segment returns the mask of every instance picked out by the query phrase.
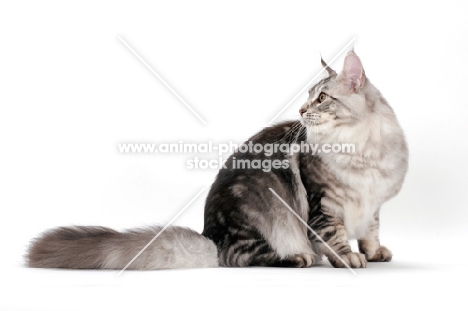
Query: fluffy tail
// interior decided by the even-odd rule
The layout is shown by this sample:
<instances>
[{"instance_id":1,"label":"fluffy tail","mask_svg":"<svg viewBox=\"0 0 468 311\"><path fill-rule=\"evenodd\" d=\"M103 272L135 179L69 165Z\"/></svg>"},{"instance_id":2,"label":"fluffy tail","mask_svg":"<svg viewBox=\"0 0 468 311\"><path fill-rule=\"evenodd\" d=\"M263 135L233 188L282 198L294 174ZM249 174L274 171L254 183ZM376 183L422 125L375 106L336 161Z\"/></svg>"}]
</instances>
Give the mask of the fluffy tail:
<instances>
[{"instance_id":1,"label":"fluffy tail","mask_svg":"<svg viewBox=\"0 0 468 311\"><path fill-rule=\"evenodd\" d=\"M32 242L27 255L27 259L29 267L46 268L95 269L123 269L160 231L163 227L154 227L120 232L104 227L74 226L76 227L61 227L47 231ZM168 227L136 260L126 269L145 270L179 268L189 268L218 267L217 249L214 243L207 238L190 229L181 227Z\"/></svg>"}]
</instances>

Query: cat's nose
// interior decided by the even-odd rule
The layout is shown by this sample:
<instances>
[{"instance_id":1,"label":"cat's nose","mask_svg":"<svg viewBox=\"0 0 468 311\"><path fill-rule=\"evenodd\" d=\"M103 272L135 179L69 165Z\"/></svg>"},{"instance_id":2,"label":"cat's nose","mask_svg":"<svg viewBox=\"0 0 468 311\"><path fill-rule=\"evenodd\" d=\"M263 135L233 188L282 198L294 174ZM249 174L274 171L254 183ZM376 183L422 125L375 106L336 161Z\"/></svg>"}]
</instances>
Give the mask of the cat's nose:
<instances>
[{"instance_id":1,"label":"cat's nose","mask_svg":"<svg viewBox=\"0 0 468 311\"><path fill-rule=\"evenodd\" d=\"M307 110L307 108L303 107L304 108L300 108L299 112L302 117L302 113L303 115Z\"/></svg>"}]
</instances>

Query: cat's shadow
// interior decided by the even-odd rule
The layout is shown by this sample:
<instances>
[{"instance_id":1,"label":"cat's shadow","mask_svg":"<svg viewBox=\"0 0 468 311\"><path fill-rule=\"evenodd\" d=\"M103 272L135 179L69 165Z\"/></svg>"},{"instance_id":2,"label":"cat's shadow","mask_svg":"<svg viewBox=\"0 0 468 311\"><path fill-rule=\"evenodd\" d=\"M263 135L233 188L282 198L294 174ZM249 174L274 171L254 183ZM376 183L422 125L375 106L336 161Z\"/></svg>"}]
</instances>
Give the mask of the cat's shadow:
<instances>
[{"instance_id":1,"label":"cat's shadow","mask_svg":"<svg viewBox=\"0 0 468 311\"><path fill-rule=\"evenodd\" d=\"M363 269L352 269L357 272L364 271L372 273L374 271L380 273L384 271L389 271L393 272L400 271L407 271L411 270L416 271L420 271L425 270L430 271L442 269L443 268L438 265L430 263L423 263L404 261L393 261L389 262L367 262L367 268ZM314 267L321 268L333 268L329 262L325 260L321 260L323 261L319 263Z\"/></svg>"}]
</instances>

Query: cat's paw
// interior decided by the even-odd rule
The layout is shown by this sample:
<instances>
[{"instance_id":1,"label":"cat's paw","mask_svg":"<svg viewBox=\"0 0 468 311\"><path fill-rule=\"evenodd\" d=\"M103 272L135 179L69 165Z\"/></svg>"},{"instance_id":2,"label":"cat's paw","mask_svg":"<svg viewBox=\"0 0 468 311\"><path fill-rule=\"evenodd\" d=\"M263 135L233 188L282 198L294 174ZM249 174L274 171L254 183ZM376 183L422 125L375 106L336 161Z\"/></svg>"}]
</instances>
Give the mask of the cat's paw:
<instances>
[{"instance_id":1,"label":"cat's paw","mask_svg":"<svg viewBox=\"0 0 468 311\"><path fill-rule=\"evenodd\" d=\"M310 254L297 254L289 256L282 260L282 265L280 266L287 267L306 268L310 267L315 264L316 260L315 256Z\"/></svg>"},{"instance_id":2,"label":"cat's paw","mask_svg":"<svg viewBox=\"0 0 468 311\"><path fill-rule=\"evenodd\" d=\"M340 256L342 260L341 260L334 255L333 255L328 258L333 267L338 268L347 268L345 264L343 263L345 263L351 268L364 268L367 266L367 262L365 256L365 255L359 253L349 252L350 253L343 254Z\"/></svg>"},{"instance_id":3,"label":"cat's paw","mask_svg":"<svg viewBox=\"0 0 468 311\"><path fill-rule=\"evenodd\" d=\"M392 258L392 254L390 250L384 246L380 246L373 254L367 254L366 257L369 262L389 262Z\"/></svg>"}]
</instances>

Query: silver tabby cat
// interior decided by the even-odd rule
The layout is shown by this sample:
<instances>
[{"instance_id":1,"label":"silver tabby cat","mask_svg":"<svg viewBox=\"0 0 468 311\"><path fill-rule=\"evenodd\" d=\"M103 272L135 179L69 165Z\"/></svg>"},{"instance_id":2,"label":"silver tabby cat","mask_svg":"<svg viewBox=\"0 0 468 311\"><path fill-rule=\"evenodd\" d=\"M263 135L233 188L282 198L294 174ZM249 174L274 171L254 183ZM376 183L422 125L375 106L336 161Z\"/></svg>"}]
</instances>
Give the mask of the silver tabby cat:
<instances>
[{"instance_id":1,"label":"silver tabby cat","mask_svg":"<svg viewBox=\"0 0 468 311\"><path fill-rule=\"evenodd\" d=\"M402 186L407 169L408 151L403 132L391 107L365 75L361 61L353 51L345 57L343 70L338 74L324 63L328 76L310 89L308 101L300 108L300 121L281 123L263 130L248 140L255 144L355 144L355 153L312 153L307 152L285 153L278 151L268 156L261 153L236 151L226 162L226 168L220 170L206 200L204 229L201 235L187 228L169 227L135 260L129 265L127 269L153 269L227 266L234 267L257 266L294 267L310 267L324 255L334 267L364 268L368 261L390 261L393 254L379 242L379 211L383 204L398 193ZM102 227L79 227L59 227L46 232L32 242L27 257L29 267L60 268L83 268L122 269L162 228L156 227L120 232ZM233 169L233 158L240 160L287 160L290 165L265 172L260 169ZM318 235L320 239L312 232L268 189L273 189ZM359 253L352 252L349 239L358 239Z\"/></svg>"}]
</instances>

